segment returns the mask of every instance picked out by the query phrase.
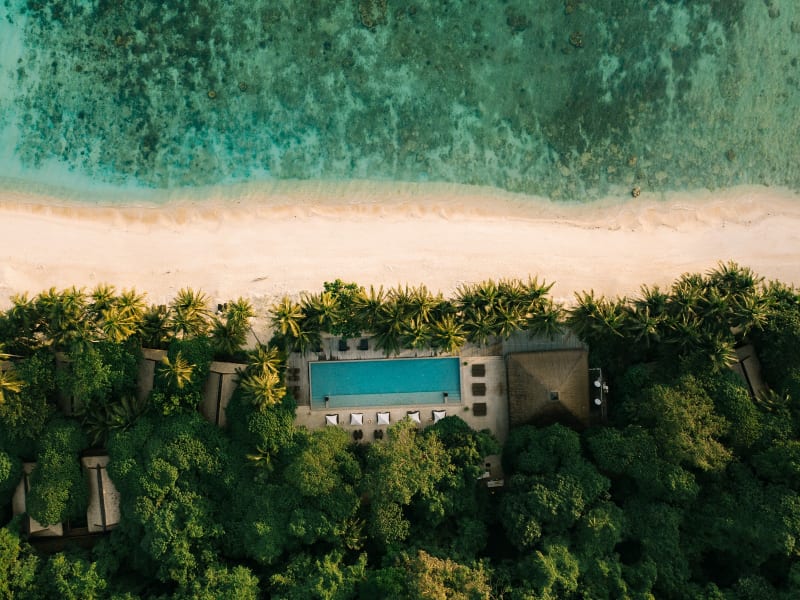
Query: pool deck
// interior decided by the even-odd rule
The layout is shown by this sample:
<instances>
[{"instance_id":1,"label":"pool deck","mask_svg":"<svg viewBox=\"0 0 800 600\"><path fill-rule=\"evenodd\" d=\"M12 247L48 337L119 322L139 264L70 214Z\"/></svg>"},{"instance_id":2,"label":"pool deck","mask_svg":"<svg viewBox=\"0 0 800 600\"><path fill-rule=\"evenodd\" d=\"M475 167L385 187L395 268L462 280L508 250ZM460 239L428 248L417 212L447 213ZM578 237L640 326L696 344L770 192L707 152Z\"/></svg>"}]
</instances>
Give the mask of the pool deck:
<instances>
[{"instance_id":1,"label":"pool deck","mask_svg":"<svg viewBox=\"0 0 800 600\"><path fill-rule=\"evenodd\" d=\"M352 433L363 432L360 442L374 441L376 431L383 431L385 436L386 425L377 423L377 412L389 412L391 425L403 419L409 411L419 411L421 429L434 423L433 410L445 410L448 416L458 416L476 430L488 429L503 443L508 435L508 409L505 365L502 356L473 355L460 357L461 400L426 404L375 406L320 409L310 407L309 363L321 360L352 360L385 359L383 352L372 348L365 350L358 350L359 340L349 340L350 350L338 351L338 340L333 338L323 343L324 353L291 356L287 365L286 385L294 396L298 406L296 412L296 424L314 429L326 426L326 415L338 415L338 426ZM443 355L422 351L404 351L397 358L423 358ZM350 426L351 414L363 413L363 424ZM472 364L484 364L483 375L473 375ZM475 414L476 404L480 413L480 404L485 404L485 414Z\"/></svg>"}]
</instances>

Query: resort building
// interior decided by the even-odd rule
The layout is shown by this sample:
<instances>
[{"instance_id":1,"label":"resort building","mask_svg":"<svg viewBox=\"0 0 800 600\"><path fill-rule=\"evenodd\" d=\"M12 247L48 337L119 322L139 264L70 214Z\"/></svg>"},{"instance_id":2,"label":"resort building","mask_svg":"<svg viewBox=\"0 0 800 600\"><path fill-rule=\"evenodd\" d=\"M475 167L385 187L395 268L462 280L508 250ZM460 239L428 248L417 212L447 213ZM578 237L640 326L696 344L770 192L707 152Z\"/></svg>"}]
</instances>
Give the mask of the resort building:
<instances>
[{"instance_id":1,"label":"resort building","mask_svg":"<svg viewBox=\"0 0 800 600\"><path fill-rule=\"evenodd\" d=\"M34 469L37 463L27 462L23 464L23 472L21 480L14 493L12 500L12 511L14 515L24 515L23 522L23 530L30 536L42 537L51 536L62 536L64 533L64 528L62 523L53 524L46 526L27 515L27 497L30 491L30 475Z\"/></svg>"},{"instance_id":2,"label":"resort building","mask_svg":"<svg viewBox=\"0 0 800 600\"><path fill-rule=\"evenodd\" d=\"M566 332L554 338L530 337L524 332L490 346L466 345L458 355L436 355L433 351L405 350L395 357L387 358L368 337L356 341L324 336L320 352L302 355L295 352L288 360L286 384L297 403L296 423L311 428L337 426L349 430L357 441L380 439L390 424L407 417L423 428L447 416L457 415L476 430L488 429L503 443L510 427L526 423L560 420L579 427L587 426L593 416L587 348L576 336Z\"/></svg>"},{"instance_id":3,"label":"resort building","mask_svg":"<svg viewBox=\"0 0 800 600\"><path fill-rule=\"evenodd\" d=\"M106 533L120 522L120 498L119 493L107 473L106 468L109 458L106 454L96 456L85 456L80 460L89 489L89 499L86 516L86 523L59 523L45 526L29 516L27 512L27 498L30 491L30 476L37 463L28 462L23 464L23 474L12 498L12 511L14 515L24 515L23 526L25 533L32 538L57 537L65 536L74 537Z\"/></svg>"},{"instance_id":4,"label":"resort building","mask_svg":"<svg viewBox=\"0 0 800 600\"><path fill-rule=\"evenodd\" d=\"M760 363L752 344L747 344L736 348L736 354L737 360L730 367L736 372L747 387L751 397L756 398L765 392L768 388L762 380Z\"/></svg>"},{"instance_id":5,"label":"resort building","mask_svg":"<svg viewBox=\"0 0 800 600\"><path fill-rule=\"evenodd\" d=\"M199 409L204 418L211 423L224 427L227 423L225 410L236 388L238 380L238 371L244 368L243 364L217 361L213 361L209 367L209 374L206 380Z\"/></svg>"},{"instance_id":6,"label":"resort building","mask_svg":"<svg viewBox=\"0 0 800 600\"><path fill-rule=\"evenodd\" d=\"M531 423L545 425L557 422L579 428L588 424L590 416L588 350L580 348L575 349L514 353L507 355L509 422L511 427Z\"/></svg>"},{"instance_id":7,"label":"resort building","mask_svg":"<svg viewBox=\"0 0 800 600\"><path fill-rule=\"evenodd\" d=\"M84 456L81 460L82 468L87 475L89 486L89 501L87 511L87 529L89 533L104 533L110 530L120 522L120 496L113 482L108 475L106 468L109 460L107 454L97 456Z\"/></svg>"}]
</instances>

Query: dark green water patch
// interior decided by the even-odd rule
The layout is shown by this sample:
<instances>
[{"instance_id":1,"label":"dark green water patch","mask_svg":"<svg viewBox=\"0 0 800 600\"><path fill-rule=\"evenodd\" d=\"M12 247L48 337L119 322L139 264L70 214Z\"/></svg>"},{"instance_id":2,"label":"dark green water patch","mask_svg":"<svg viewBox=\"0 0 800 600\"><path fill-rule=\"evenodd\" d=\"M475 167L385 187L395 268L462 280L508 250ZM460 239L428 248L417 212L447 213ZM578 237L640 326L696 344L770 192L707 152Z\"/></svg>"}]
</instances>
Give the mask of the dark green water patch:
<instances>
[{"instance_id":1,"label":"dark green water patch","mask_svg":"<svg viewBox=\"0 0 800 600\"><path fill-rule=\"evenodd\" d=\"M15 86L1 100L16 109L17 155L29 169L53 159L96 179L121 183L131 180L153 187L211 184L252 177L413 180L482 184L577 201L631 188L672 189L755 183L800 186L800 177L788 157L797 154L796 140L780 132L798 128L798 73L789 62L800 55L800 36L791 29L800 17L794 6L782 6L781 17L770 16L768 6L748 7L740 0L687 2L660 0L577 0L540 2L472 0L410 2L375 0L280 2L170 0L166 2L111 0L73 2L32 0L9 12L8 18L25 24L23 55L13 67ZM784 70L758 70L757 50L782 63Z\"/></svg>"}]
</instances>

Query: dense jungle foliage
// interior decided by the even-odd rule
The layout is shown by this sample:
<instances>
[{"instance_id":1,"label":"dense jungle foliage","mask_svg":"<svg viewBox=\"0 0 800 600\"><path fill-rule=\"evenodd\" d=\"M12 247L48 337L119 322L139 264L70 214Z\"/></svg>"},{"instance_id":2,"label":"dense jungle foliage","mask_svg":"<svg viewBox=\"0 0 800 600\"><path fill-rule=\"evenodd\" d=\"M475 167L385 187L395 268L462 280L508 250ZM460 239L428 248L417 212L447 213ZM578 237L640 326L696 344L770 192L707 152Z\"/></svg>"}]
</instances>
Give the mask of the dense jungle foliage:
<instances>
[{"instance_id":1,"label":"dense jungle foliage","mask_svg":"<svg viewBox=\"0 0 800 600\"><path fill-rule=\"evenodd\" d=\"M170 306L147 306L139 294L101 286L89 294L75 289L15 297L0 318L0 520L0 598L381 598L792 599L800 596L800 294L780 282L764 282L748 269L729 262L705 274L685 274L666 290L644 287L636 298L605 298L582 292L567 309L548 298L549 287L534 280L465 284L450 300L421 288L368 289L336 280L321 292L279 302L269 312L275 336L267 344L249 343L253 307L243 298L212 312L204 294L183 289ZM323 331L352 338L368 331L388 356L410 347L453 353L466 344L488 345L520 331L551 336L569 327L589 345L591 366L602 366L612 389L608 424L579 431L558 425L513 428L502 450L489 432L475 432L454 415L422 429L406 420L390 427L384 439L358 445L339 427L311 431L294 426L294 401L283 382L286 352L313 350ZM36 462L27 503L28 514L43 524L82 521L88 492L78 459L83 451L107 448L109 473L121 495L121 523L89 549L71 544L54 553L24 539L21 517L12 517L10 503L25 462ZM225 429L204 421L196 410L203 383L213 358L242 360L240 383L228 408ZM754 346L768 388L754 395L732 367L742 344ZM144 346L167 350L147 399L136 399L137 366ZM506 485L489 490L480 479L485 456L501 451ZM63 398L79 399L71 416L62 412Z\"/></svg>"}]
</instances>

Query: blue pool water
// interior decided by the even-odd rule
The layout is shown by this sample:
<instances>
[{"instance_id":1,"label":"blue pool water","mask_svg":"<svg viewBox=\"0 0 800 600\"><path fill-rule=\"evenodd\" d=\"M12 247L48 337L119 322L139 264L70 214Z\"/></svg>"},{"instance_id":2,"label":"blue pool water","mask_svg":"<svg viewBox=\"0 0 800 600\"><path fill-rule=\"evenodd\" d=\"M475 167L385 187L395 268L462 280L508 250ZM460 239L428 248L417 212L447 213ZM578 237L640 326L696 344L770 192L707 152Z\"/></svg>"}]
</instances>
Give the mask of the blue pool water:
<instances>
[{"instance_id":1,"label":"blue pool water","mask_svg":"<svg viewBox=\"0 0 800 600\"><path fill-rule=\"evenodd\" d=\"M447 402L460 402L460 370L458 358L423 358L419 359L395 359L315 362L310 364L311 406L318 409L326 408L325 398L328 397L327 408L375 406L391 406L413 404L437 404L445 402L445 392Z\"/></svg>"}]
</instances>

